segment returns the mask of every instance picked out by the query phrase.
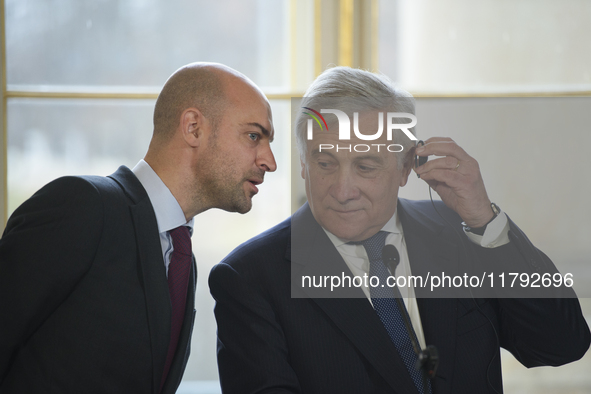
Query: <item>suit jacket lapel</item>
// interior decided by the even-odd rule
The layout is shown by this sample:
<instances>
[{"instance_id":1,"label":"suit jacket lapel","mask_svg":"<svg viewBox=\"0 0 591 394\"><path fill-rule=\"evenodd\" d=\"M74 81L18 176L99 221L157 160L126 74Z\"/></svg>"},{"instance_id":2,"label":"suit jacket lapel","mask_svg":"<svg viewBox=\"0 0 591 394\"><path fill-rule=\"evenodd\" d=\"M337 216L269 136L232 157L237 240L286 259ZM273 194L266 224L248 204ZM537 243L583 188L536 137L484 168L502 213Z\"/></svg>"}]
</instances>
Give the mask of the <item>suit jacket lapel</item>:
<instances>
[{"instance_id":1,"label":"suit jacket lapel","mask_svg":"<svg viewBox=\"0 0 591 394\"><path fill-rule=\"evenodd\" d=\"M139 181L127 167L122 166L110 177L120 184L122 188L132 201L130 209L136 231L135 235L138 248L138 269L144 290L152 349L153 377L153 393L157 394L160 384L170 338L170 331L171 311L168 287L155 214L147 194Z\"/></svg>"},{"instance_id":2,"label":"suit jacket lapel","mask_svg":"<svg viewBox=\"0 0 591 394\"><path fill-rule=\"evenodd\" d=\"M292 261L292 297L311 298L359 350L391 387L396 393L416 393L417 390L409 374L400 372L406 368L387 332L373 308L360 288L345 289L339 288L331 293L325 290L301 286L302 276L346 275L353 277L351 272L322 229L314 219L307 204L292 217L292 233L291 242L286 259Z\"/></svg>"}]
</instances>

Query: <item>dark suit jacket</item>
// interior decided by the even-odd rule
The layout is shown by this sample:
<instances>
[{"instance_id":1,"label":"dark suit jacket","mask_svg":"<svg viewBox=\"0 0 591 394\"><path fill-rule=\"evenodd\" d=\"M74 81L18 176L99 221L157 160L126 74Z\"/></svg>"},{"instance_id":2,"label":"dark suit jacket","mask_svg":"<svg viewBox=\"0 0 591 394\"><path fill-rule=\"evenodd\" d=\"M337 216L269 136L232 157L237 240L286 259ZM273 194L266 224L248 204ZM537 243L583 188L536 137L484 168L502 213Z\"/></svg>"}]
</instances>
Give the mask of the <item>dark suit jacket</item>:
<instances>
[{"instance_id":1,"label":"dark suit jacket","mask_svg":"<svg viewBox=\"0 0 591 394\"><path fill-rule=\"evenodd\" d=\"M291 274L309 274L326 259L340 262L337 270L353 275L311 214L306 204L288 220L240 246L212 270L209 279L210 290L216 300L215 313L218 324L218 360L221 383L224 393L374 393L418 393L384 327L362 291L358 287L356 298L292 298L290 292ZM589 346L590 335L577 299L521 299L425 298L418 301L426 343L437 347L440 355L439 369L432 383L433 393L466 394L502 392L499 345L509 350L526 366L559 365L581 358ZM398 210L404 231L410 261L413 268L416 261L439 263L457 261L463 264L469 253L463 253L458 245L458 237L432 208L431 203L399 200ZM549 267L553 263L532 245L515 225L511 222L510 244L491 250L465 243L462 247L471 248L478 256L512 266ZM437 209L461 230L459 217L440 202ZM302 223L307 230L296 235L304 247L292 250L292 230ZM295 286L293 297L304 297L307 290Z\"/></svg>"},{"instance_id":2,"label":"dark suit jacket","mask_svg":"<svg viewBox=\"0 0 591 394\"><path fill-rule=\"evenodd\" d=\"M20 206L10 218L0 243L0 393L158 393L170 338L171 311L168 287L155 214L147 194L139 181L129 169L123 166L110 176L64 177L51 182ZM196 270L193 262L184 322L175 358L171 367L163 392L174 393L179 384L189 355L190 338L194 319L194 299Z\"/></svg>"}]
</instances>

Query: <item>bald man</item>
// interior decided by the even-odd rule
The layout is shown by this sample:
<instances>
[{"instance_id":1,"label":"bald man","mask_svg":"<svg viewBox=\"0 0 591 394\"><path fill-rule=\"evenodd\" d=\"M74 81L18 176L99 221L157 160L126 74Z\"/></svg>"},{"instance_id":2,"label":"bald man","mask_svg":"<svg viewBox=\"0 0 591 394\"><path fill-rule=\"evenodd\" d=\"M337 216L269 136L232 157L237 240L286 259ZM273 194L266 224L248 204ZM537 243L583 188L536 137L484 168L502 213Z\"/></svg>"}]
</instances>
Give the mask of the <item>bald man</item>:
<instances>
[{"instance_id":1,"label":"bald man","mask_svg":"<svg viewBox=\"0 0 591 394\"><path fill-rule=\"evenodd\" d=\"M242 213L248 212L266 172L276 170L276 164L270 146L273 136L272 116L268 101L259 89L245 76L223 65L194 63L177 70L164 85L155 106L153 136L146 156L131 170L123 166L108 177L89 176L60 178L45 186L17 209L9 220L0 243L0 393L174 393L180 383L189 354L190 339L195 315L194 304L196 269L190 242L194 216L212 207Z\"/></svg>"}]
</instances>

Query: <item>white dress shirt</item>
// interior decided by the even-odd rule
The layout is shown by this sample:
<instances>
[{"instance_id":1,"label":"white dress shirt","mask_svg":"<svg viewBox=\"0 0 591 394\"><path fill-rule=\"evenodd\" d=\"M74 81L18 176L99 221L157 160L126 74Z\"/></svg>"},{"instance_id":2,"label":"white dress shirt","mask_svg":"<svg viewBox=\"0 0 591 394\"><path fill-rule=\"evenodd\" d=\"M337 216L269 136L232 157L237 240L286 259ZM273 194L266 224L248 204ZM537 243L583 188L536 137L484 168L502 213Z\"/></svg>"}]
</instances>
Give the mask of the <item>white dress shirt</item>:
<instances>
[{"instance_id":1,"label":"white dress shirt","mask_svg":"<svg viewBox=\"0 0 591 394\"><path fill-rule=\"evenodd\" d=\"M325 232L340 254L354 276L362 277L369 274L369 260L363 245L350 244L324 229ZM393 276L401 276L408 277L412 275L403 230L396 211L390 220L381 229L389 233L384 243L394 245L400 254L400 261ZM509 227L506 215L502 212L488 225L483 236L465 232L468 237L473 243L489 248L501 246L509 242L508 233ZM426 348L425 340L417 302L413 287L411 286L399 288L410 317L411 322L422 349ZM360 286L370 303L371 303L369 287Z\"/></svg>"},{"instance_id":2,"label":"white dress shirt","mask_svg":"<svg viewBox=\"0 0 591 394\"><path fill-rule=\"evenodd\" d=\"M176 199L168 188L147 162L142 159L138 163L132 170L146 191L150 201L154 209L157 222L163 257L167 275L173 248L172 238L168 231L172 230L182 225L188 226L191 235L193 231L194 218L187 221L181 207Z\"/></svg>"}]
</instances>

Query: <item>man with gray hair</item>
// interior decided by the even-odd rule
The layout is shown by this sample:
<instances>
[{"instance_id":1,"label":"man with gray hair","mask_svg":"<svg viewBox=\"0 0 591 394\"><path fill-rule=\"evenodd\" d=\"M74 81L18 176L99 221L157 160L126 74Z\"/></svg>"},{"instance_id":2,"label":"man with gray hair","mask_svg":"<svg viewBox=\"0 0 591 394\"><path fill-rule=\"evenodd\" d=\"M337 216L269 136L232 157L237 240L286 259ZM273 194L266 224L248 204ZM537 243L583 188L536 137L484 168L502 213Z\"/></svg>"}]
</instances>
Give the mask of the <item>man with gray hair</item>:
<instances>
[{"instance_id":1,"label":"man with gray hair","mask_svg":"<svg viewBox=\"0 0 591 394\"><path fill-rule=\"evenodd\" d=\"M193 216L212 208L243 213L248 212L266 172L275 171L276 165L270 146L274 134L270 106L264 94L247 77L224 65L211 63L192 63L177 70L166 82L155 104L153 136L146 156L132 169L122 166L110 176L63 177L48 184L17 208L9 220L0 243L0 393L174 393L179 385L189 357L190 341L195 317L194 302L197 275L190 237L194 223Z\"/></svg>"},{"instance_id":2,"label":"man with gray hair","mask_svg":"<svg viewBox=\"0 0 591 394\"><path fill-rule=\"evenodd\" d=\"M415 282L407 286L391 280L468 272L484 267L515 272L557 272L554 266L488 198L476 160L449 138L431 138L416 150L411 131L415 110L410 94L394 88L387 78L361 70L337 67L327 70L312 83L300 105L296 131L307 202L289 219L237 248L210 272L209 285L216 302L215 313L218 324L218 360L222 393L416 393L466 393L502 392L499 346L509 349L524 366L559 365L580 359L589 347L590 333L574 293L569 289L554 290L566 298L531 299L531 293L516 294L521 298L463 289L432 293ZM414 171L440 195L443 202L413 201L398 198L398 189L405 185L416 159ZM423 157L440 156L421 165Z\"/></svg>"}]
</instances>

